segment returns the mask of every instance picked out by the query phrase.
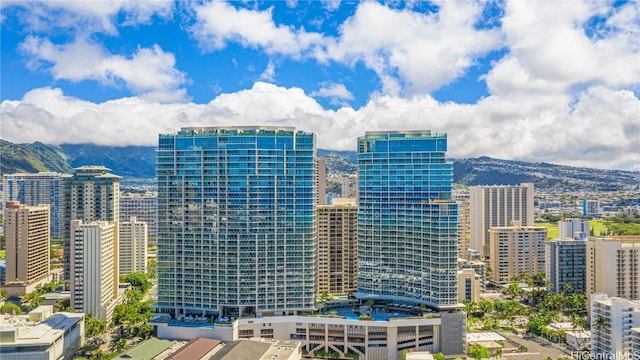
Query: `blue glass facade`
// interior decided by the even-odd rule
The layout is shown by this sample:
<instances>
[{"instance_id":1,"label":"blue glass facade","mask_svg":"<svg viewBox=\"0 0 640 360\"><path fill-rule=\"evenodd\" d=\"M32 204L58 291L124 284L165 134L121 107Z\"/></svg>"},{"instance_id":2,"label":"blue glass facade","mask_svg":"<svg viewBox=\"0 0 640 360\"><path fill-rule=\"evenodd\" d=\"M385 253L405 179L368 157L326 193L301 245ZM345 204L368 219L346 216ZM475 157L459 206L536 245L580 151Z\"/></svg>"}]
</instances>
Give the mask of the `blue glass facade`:
<instances>
[{"instance_id":1,"label":"blue glass facade","mask_svg":"<svg viewBox=\"0 0 640 360\"><path fill-rule=\"evenodd\" d=\"M186 314L206 315L213 314L237 316L255 313L289 313L314 307L316 282L315 261L316 230L314 201L317 190L315 176L315 135L293 129L269 127L251 128L183 128L179 133L159 136L158 174L158 309L175 315Z\"/></svg>"},{"instance_id":2,"label":"blue glass facade","mask_svg":"<svg viewBox=\"0 0 640 360\"><path fill-rule=\"evenodd\" d=\"M457 306L457 205L451 198L453 175L452 164L445 161L447 142L446 134L433 134L427 130L406 132L368 132L358 139L358 168L359 200L358 229L358 298L378 298L417 303L442 308Z\"/></svg>"}]
</instances>

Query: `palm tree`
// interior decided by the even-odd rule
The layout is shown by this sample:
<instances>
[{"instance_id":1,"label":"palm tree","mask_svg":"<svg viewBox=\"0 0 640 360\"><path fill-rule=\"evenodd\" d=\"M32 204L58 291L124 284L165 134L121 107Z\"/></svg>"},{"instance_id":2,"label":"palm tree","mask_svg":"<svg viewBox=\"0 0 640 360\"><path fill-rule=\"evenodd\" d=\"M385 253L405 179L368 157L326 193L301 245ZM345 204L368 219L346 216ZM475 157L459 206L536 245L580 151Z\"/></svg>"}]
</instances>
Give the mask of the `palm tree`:
<instances>
[{"instance_id":1,"label":"palm tree","mask_svg":"<svg viewBox=\"0 0 640 360\"><path fill-rule=\"evenodd\" d=\"M606 332L610 329L610 325L607 319L600 315L598 315L594 321L593 324L592 328L596 330L596 343L597 344L592 344L592 348L595 345L598 347L601 346L602 340L602 334ZM599 349L593 349L597 351Z\"/></svg>"}]
</instances>

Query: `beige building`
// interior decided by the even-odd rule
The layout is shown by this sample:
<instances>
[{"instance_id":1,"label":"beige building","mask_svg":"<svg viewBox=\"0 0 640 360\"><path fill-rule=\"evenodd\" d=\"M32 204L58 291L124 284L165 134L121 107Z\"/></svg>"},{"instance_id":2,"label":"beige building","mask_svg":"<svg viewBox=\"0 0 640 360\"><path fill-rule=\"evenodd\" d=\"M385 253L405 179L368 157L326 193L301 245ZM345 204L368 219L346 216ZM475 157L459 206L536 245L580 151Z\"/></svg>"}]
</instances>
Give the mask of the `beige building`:
<instances>
[{"instance_id":1,"label":"beige building","mask_svg":"<svg viewBox=\"0 0 640 360\"><path fill-rule=\"evenodd\" d=\"M119 271L120 275L126 275L135 272L147 273L147 255L148 231L146 222L138 221L136 217L131 217L128 221L119 223L119 232L118 243L119 251L118 255L119 263Z\"/></svg>"},{"instance_id":2,"label":"beige building","mask_svg":"<svg viewBox=\"0 0 640 360\"><path fill-rule=\"evenodd\" d=\"M619 297L634 300L640 300L640 236L612 236L610 237L589 237L587 241L586 260L586 284L587 296L596 293L603 293L611 297Z\"/></svg>"},{"instance_id":3,"label":"beige building","mask_svg":"<svg viewBox=\"0 0 640 360\"><path fill-rule=\"evenodd\" d=\"M458 246L459 258L469 259L468 251L470 238L470 197L468 192L454 191L455 200L458 205Z\"/></svg>"},{"instance_id":4,"label":"beige building","mask_svg":"<svg viewBox=\"0 0 640 360\"><path fill-rule=\"evenodd\" d=\"M458 298L460 302L467 299L473 302L477 302L480 301L481 280L481 276L475 273L474 269L469 268L465 269L458 270Z\"/></svg>"},{"instance_id":5,"label":"beige building","mask_svg":"<svg viewBox=\"0 0 640 360\"><path fill-rule=\"evenodd\" d=\"M334 198L332 205L318 205L318 294L327 293L335 295L345 295L357 290L357 207L354 199Z\"/></svg>"},{"instance_id":6,"label":"beige building","mask_svg":"<svg viewBox=\"0 0 640 360\"><path fill-rule=\"evenodd\" d=\"M534 275L545 271L545 245L548 230L544 227L518 226L516 221L515 226L505 227L494 227L489 230L489 239L490 243L489 258L489 263L492 270L489 280L492 284L499 286L509 283L514 276L523 274Z\"/></svg>"},{"instance_id":7,"label":"beige building","mask_svg":"<svg viewBox=\"0 0 640 360\"><path fill-rule=\"evenodd\" d=\"M524 183L519 186L478 186L469 188L470 194L470 241L469 248L479 251L481 256L487 257L489 250L489 229L493 227L503 227L510 226L513 220L519 221L525 226L534 226L534 185L531 183Z\"/></svg>"},{"instance_id":8,"label":"beige building","mask_svg":"<svg viewBox=\"0 0 640 360\"><path fill-rule=\"evenodd\" d=\"M118 222L97 221L83 224L82 220L72 220L71 224L71 247L72 251L71 262L71 307L74 311L89 314L95 318L110 321L114 308L117 303L118 294Z\"/></svg>"},{"instance_id":9,"label":"beige building","mask_svg":"<svg viewBox=\"0 0 640 360\"><path fill-rule=\"evenodd\" d=\"M6 202L4 214L5 220L6 254L5 286L2 287L12 295L20 295L32 292L39 285L43 285L51 280L50 269L50 210L49 205L28 206L15 202Z\"/></svg>"}]
</instances>

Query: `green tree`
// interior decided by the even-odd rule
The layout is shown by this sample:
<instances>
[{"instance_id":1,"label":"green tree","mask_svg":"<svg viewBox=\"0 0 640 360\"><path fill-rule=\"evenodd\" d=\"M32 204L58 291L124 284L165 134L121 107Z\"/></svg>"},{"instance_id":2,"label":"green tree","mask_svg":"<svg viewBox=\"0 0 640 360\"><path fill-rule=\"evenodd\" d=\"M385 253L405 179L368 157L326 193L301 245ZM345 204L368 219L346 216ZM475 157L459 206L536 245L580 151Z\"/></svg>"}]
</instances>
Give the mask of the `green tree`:
<instances>
[{"instance_id":1,"label":"green tree","mask_svg":"<svg viewBox=\"0 0 640 360\"><path fill-rule=\"evenodd\" d=\"M99 319L94 318L89 315L87 315L85 322L85 336L90 337L98 337L107 333L109 329L107 321Z\"/></svg>"},{"instance_id":2,"label":"green tree","mask_svg":"<svg viewBox=\"0 0 640 360\"><path fill-rule=\"evenodd\" d=\"M0 313L5 314L14 314L18 315L23 313L22 312L21 308L17 305L10 302L7 302L1 306L0 309Z\"/></svg>"},{"instance_id":3,"label":"green tree","mask_svg":"<svg viewBox=\"0 0 640 360\"><path fill-rule=\"evenodd\" d=\"M489 350L485 347L481 345L477 344L473 344L471 348L470 354L473 359L488 359L490 358L490 354Z\"/></svg>"},{"instance_id":4,"label":"green tree","mask_svg":"<svg viewBox=\"0 0 640 360\"><path fill-rule=\"evenodd\" d=\"M5 290L0 290L0 301L3 301L9 298L9 293Z\"/></svg>"},{"instance_id":5,"label":"green tree","mask_svg":"<svg viewBox=\"0 0 640 360\"><path fill-rule=\"evenodd\" d=\"M134 272L129 274L124 277L124 281L130 283L134 289L140 290L142 293L146 293L150 289L152 285L149 280L149 275L144 273Z\"/></svg>"},{"instance_id":6,"label":"green tree","mask_svg":"<svg viewBox=\"0 0 640 360\"><path fill-rule=\"evenodd\" d=\"M439 352L434 354L433 355L434 360L445 360L445 357L443 353Z\"/></svg>"}]
</instances>

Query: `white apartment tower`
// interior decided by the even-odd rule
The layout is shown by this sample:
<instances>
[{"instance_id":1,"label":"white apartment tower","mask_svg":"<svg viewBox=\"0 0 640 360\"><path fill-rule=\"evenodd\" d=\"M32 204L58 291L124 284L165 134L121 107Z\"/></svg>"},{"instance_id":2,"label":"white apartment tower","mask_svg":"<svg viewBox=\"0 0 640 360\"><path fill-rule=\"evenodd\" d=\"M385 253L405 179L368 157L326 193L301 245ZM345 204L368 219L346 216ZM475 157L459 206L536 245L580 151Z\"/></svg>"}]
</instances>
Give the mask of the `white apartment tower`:
<instances>
[{"instance_id":1,"label":"white apartment tower","mask_svg":"<svg viewBox=\"0 0 640 360\"><path fill-rule=\"evenodd\" d=\"M62 236L64 227L64 179L69 177L70 175L53 172L42 172L38 173L24 173L8 174L3 176L2 190L2 204L11 201L16 201L23 205L32 206L43 204L48 204L50 208L50 236L55 238Z\"/></svg>"},{"instance_id":2,"label":"white apartment tower","mask_svg":"<svg viewBox=\"0 0 640 360\"><path fill-rule=\"evenodd\" d=\"M599 293L595 293L590 296L591 340L591 352L594 359L603 359L632 360L638 358L631 352L634 333L632 329L640 326L640 301L627 299L616 297L609 297L605 294Z\"/></svg>"},{"instance_id":3,"label":"white apartment tower","mask_svg":"<svg viewBox=\"0 0 640 360\"><path fill-rule=\"evenodd\" d=\"M634 300L640 300L640 236L612 236L610 237L589 237L587 241L586 264L586 289L587 295L595 293L603 293L611 297L619 297Z\"/></svg>"},{"instance_id":4,"label":"white apartment tower","mask_svg":"<svg viewBox=\"0 0 640 360\"><path fill-rule=\"evenodd\" d=\"M469 250L470 232L470 197L468 192L454 191L453 194L456 202L458 203L458 248L458 257L469 260L468 248Z\"/></svg>"},{"instance_id":5,"label":"white apartment tower","mask_svg":"<svg viewBox=\"0 0 640 360\"><path fill-rule=\"evenodd\" d=\"M118 298L118 222L97 221L85 223L81 220L72 220L70 224L71 232L71 249L73 250L71 258L71 307L74 311L89 314L95 318L110 321Z\"/></svg>"},{"instance_id":6,"label":"white apartment tower","mask_svg":"<svg viewBox=\"0 0 640 360\"><path fill-rule=\"evenodd\" d=\"M147 269L147 246L148 240L147 225L145 222L137 221L136 217L132 217L127 221L119 223L119 271L120 275L126 275L135 272L146 273Z\"/></svg>"},{"instance_id":7,"label":"white apartment tower","mask_svg":"<svg viewBox=\"0 0 640 360\"><path fill-rule=\"evenodd\" d=\"M558 239L568 238L580 240L586 240L590 233L590 223L588 220L577 218L571 218L558 221Z\"/></svg>"},{"instance_id":8,"label":"white apartment tower","mask_svg":"<svg viewBox=\"0 0 640 360\"><path fill-rule=\"evenodd\" d=\"M129 194L120 196L120 204L119 221L122 222L129 221L130 217L135 217L138 221L147 223L148 237L155 239L157 236L157 211L158 207L157 198L157 194L153 193L147 193L145 194Z\"/></svg>"},{"instance_id":9,"label":"white apartment tower","mask_svg":"<svg viewBox=\"0 0 640 360\"><path fill-rule=\"evenodd\" d=\"M28 206L22 205L17 202L7 202L4 214L5 220L6 250L5 289L12 295L29 293L34 290L37 285L41 285L50 281L50 252L49 219L49 205Z\"/></svg>"},{"instance_id":10,"label":"white apartment tower","mask_svg":"<svg viewBox=\"0 0 640 360\"><path fill-rule=\"evenodd\" d=\"M533 183L524 183L519 186L482 186L470 187L470 243L469 248L480 251L481 256L487 256L489 251L489 229L493 227L506 227L511 225L512 221L520 221L523 226L534 226L534 187Z\"/></svg>"}]
</instances>

